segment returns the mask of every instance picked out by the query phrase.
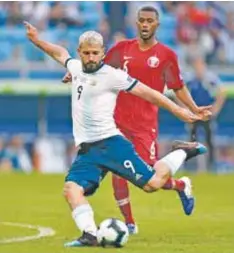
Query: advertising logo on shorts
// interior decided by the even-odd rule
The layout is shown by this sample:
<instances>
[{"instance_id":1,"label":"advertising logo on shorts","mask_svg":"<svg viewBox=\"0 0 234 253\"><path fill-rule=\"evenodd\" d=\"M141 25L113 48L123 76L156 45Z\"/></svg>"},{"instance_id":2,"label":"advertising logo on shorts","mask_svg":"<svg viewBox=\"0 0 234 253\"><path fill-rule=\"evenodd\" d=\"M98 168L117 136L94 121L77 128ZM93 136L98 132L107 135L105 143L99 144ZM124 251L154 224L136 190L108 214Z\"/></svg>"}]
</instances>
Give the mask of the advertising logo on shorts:
<instances>
[{"instance_id":1,"label":"advertising logo on shorts","mask_svg":"<svg viewBox=\"0 0 234 253\"><path fill-rule=\"evenodd\" d=\"M154 68L158 67L159 63L159 59L155 56L152 56L148 58L147 62L148 66L152 67L150 68Z\"/></svg>"}]
</instances>

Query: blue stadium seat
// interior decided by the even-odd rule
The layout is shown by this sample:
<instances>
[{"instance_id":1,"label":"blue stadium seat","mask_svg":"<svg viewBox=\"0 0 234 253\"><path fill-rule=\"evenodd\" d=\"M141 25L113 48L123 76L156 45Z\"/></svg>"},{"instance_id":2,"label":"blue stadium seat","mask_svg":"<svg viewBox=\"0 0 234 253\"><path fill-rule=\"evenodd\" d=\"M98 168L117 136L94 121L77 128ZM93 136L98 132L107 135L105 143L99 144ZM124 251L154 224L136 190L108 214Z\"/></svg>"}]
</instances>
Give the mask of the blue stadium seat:
<instances>
[{"instance_id":1,"label":"blue stadium seat","mask_svg":"<svg viewBox=\"0 0 234 253\"><path fill-rule=\"evenodd\" d=\"M160 26L161 26L166 29L168 28L169 29L175 29L177 25L177 20L175 16L176 15L164 14L160 19Z\"/></svg>"},{"instance_id":2,"label":"blue stadium seat","mask_svg":"<svg viewBox=\"0 0 234 253\"><path fill-rule=\"evenodd\" d=\"M24 55L26 59L26 60L31 61L44 61L45 57L45 54L40 50L34 46L31 42L27 41L23 44L23 49Z\"/></svg>"},{"instance_id":3,"label":"blue stadium seat","mask_svg":"<svg viewBox=\"0 0 234 253\"><path fill-rule=\"evenodd\" d=\"M97 11L95 12L86 12L82 13L82 19L84 20L86 29L94 29L94 30L98 28L99 23L101 19L101 18L98 12Z\"/></svg>"},{"instance_id":4,"label":"blue stadium seat","mask_svg":"<svg viewBox=\"0 0 234 253\"><path fill-rule=\"evenodd\" d=\"M12 44L8 41L6 40L2 40L0 37L0 61L4 61L9 60L12 56L13 48Z\"/></svg>"}]
</instances>

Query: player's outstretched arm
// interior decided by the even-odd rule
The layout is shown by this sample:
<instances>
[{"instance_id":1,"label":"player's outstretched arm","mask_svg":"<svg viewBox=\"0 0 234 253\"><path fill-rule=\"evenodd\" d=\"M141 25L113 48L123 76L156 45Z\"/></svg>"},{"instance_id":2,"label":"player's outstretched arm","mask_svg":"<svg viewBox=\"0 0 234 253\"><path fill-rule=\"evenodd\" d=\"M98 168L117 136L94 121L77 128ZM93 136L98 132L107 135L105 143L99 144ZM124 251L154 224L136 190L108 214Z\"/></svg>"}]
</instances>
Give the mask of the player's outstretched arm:
<instances>
[{"instance_id":1,"label":"player's outstretched arm","mask_svg":"<svg viewBox=\"0 0 234 253\"><path fill-rule=\"evenodd\" d=\"M29 40L35 45L61 64L64 65L67 59L71 57L70 56L67 50L64 48L58 45L50 43L46 41L40 40L38 35L38 31L34 26L29 23L25 21L24 24L26 29L26 33Z\"/></svg>"},{"instance_id":2,"label":"player's outstretched arm","mask_svg":"<svg viewBox=\"0 0 234 253\"><path fill-rule=\"evenodd\" d=\"M192 112L186 109L179 106L165 96L163 95L159 92L155 90L154 90L147 86L139 82L138 83L138 84L132 88L130 92L135 95L144 99L145 100L149 101L149 102L158 106L164 108L169 111L177 117L182 120L189 123L192 123L196 121L201 119L201 117L192 113Z\"/></svg>"}]
</instances>

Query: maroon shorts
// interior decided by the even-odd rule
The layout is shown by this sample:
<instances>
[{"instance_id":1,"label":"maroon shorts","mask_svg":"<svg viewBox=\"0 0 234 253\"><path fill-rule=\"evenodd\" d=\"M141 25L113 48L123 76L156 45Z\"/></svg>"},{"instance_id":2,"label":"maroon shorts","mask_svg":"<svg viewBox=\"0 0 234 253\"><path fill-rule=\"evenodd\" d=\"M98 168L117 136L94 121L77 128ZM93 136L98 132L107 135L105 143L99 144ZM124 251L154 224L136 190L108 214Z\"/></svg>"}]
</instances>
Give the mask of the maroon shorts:
<instances>
[{"instance_id":1,"label":"maroon shorts","mask_svg":"<svg viewBox=\"0 0 234 253\"><path fill-rule=\"evenodd\" d=\"M152 165L158 160L158 145L156 137L156 132L153 131L149 133L148 131L147 134L141 133L142 134L137 133L133 133L127 130L120 128L120 130L128 140L132 142L136 151L139 155L147 164Z\"/></svg>"}]
</instances>

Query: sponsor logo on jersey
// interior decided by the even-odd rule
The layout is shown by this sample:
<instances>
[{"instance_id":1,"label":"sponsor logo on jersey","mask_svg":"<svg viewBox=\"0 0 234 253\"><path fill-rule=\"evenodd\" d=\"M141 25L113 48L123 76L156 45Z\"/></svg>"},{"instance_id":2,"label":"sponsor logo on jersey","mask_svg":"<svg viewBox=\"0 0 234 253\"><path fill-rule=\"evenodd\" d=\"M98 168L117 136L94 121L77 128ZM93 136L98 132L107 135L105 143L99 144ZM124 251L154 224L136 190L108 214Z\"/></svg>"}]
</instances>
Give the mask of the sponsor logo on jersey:
<instances>
[{"instance_id":1,"label":"sponsor logo on jersey","mask_svg":"<svg viewBox=\"0 0 234 253\"><path fill-rule=\"evenodd\" d=\"M128 60L134 58L131 56L124 56L124 58L123 56L124 60Z\"/></svg>"},{"instance_id":2,"label":"sponsor logo on jersey","mask_svg":"<svg viewBox=\"0 0 234 253\"><path fill-rule=\"evenodd\" d=\"M148 58L147 63L149 67L154 68L158 67L159 63L159 60L156 56L152 56Z\"/></svg>"}]
</instances>

